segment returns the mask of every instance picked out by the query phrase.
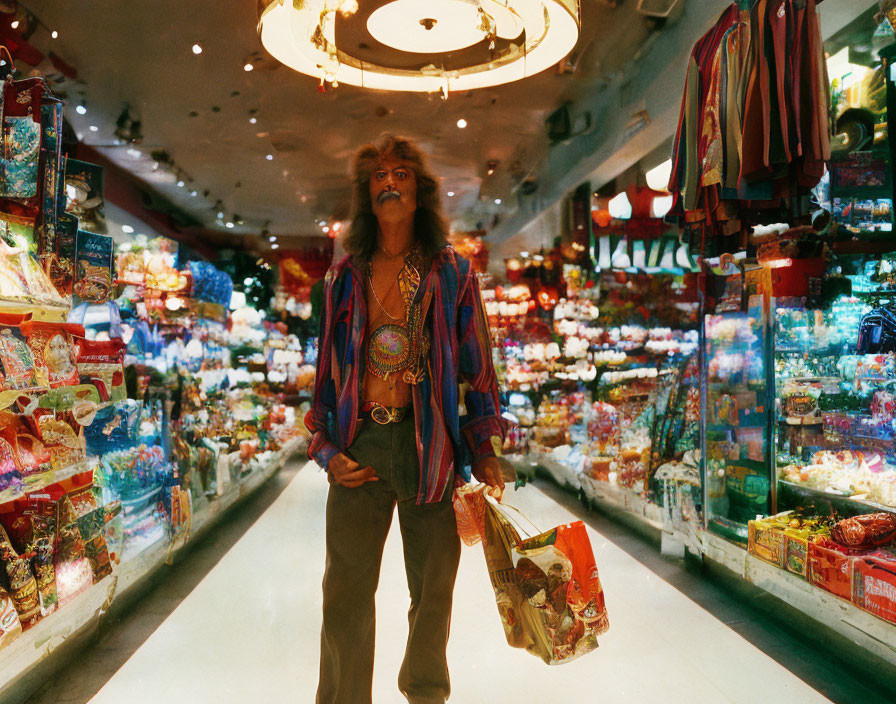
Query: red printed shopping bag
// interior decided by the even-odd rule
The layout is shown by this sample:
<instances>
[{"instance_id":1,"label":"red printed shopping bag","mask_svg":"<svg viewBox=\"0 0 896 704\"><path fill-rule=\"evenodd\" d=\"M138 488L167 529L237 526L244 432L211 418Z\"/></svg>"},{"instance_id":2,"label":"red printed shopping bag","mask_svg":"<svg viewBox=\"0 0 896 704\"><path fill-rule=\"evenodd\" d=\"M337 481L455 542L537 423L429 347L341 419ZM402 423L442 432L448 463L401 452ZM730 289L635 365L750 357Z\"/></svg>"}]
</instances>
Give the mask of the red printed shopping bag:
<instances>
[{"instance_id":1,"label":"red printed shopping bag","mask_svg":"<svg viewBox=\"0 0 896 704\"><path fill-rule=\"evenodd\" d=\"M458 488L454 499L459 533L467 544L475 544L477 532L482 543L506 638L510 646L524 649L552 665L568 662L598 647L597 637L608 631L609 625L604 597L593 552L585 526L581 521L559 526L530 538L522 538L517 527L512 508L498 503L485 494L485 486Z\"/></svg>"}]
</instances>

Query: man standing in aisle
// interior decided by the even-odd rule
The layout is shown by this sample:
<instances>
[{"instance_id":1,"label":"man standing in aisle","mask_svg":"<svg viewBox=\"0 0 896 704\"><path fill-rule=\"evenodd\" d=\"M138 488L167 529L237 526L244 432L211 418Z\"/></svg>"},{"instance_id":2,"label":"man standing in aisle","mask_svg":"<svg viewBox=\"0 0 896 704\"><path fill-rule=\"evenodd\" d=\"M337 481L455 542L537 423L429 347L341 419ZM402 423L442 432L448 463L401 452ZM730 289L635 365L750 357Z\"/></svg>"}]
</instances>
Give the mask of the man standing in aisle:
<instances>
[{"instance_id":1,"label":"man standing in aisle","mask_svg":"<svg viewBox=\"0 0 896 704\"><path fill-rule=\"evenodd\" d=\"M455 484L470 480L470 473L500 492L504 484L498 458L505 431L490 350L489 333L476 275L446 241L447 227L441 212L437 182L427 168L422 152L409 140L388 135L358 151L353 166L353 218L345 244L348 255L330 269L326 277L313 404L304 421L312 434L309 455L327 470L330 486L326 512L327 563L323 586L323 620L318 704L369 704L371 700L375 628L374 599L385 540L397 505L411 602L407 648L398 679L399 688L411 704L444 704L450 693L446 651L460 546L451 499ZM467 416L459 417L460 383L468 384L464 400Z\"/></svg>"}]
</instances>

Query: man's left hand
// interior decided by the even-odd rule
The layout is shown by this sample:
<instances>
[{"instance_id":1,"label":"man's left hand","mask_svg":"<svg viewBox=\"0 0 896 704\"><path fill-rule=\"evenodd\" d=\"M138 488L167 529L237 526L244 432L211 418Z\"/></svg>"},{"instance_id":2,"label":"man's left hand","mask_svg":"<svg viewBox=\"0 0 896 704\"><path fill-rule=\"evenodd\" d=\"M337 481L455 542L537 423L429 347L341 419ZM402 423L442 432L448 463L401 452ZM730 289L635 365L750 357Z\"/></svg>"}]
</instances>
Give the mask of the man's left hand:
<instances>
[{"instance_id":1,"label":"man's left hand","mask_svg":"<svg viewBox=\"0 0 896 704\"><path fill-rule=\"evenodd\" d=\"M485 457L476 462L472 469L472 473L475 478L489 486L492 494L499 501L501 501L504 489L504 483L503 472L499 460L495 457Z\"/></svg>"}]
</instances>

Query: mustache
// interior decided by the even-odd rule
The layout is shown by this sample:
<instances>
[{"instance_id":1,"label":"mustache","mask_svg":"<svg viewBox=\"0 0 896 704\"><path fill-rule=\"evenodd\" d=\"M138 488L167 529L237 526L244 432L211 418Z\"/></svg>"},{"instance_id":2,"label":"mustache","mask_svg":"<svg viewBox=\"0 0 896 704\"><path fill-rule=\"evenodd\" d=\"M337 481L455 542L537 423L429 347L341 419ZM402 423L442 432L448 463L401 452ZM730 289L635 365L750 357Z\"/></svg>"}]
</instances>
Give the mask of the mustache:
<instances>
[{"instance_id":1,"label":"mustache","mask_svg":"<svg viewBox=\"0 0 896 704\"><path fill-rule=\"evenodd\" d=\"M378 204L383 204L387 200L391 198L400 199L400 194L397 190L391 189L386 189L380 193L377 197Z\"/></svg>"}]
</instances>

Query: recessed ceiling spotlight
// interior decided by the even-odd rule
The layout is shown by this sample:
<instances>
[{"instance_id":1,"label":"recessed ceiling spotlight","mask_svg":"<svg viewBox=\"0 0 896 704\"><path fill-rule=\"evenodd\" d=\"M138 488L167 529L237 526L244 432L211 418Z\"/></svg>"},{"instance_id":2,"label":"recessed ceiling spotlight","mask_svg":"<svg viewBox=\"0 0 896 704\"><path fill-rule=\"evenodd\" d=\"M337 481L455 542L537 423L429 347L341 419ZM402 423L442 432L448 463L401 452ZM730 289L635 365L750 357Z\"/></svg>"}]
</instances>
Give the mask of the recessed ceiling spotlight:
<instances>
[{"instance_id":1,"label":"recessed ceiling spotlight","mask_svg":"<svg viewBox=\"0 0 896 704\"><path fill-rule=\"evenodd\" d=\"M453 191L448 191L447 194L448 197L453 197L455 196L455 192Z\"/></svg>"},{"instance_id":2,"label":"recessed ceiling spotlight","mask_svg":"<svg viewBox=\"0 0 896 704\"><path fill-rule=\"evenodd\" d=\"M243 66L244 71L249 72L253 70L254 66L249 62L248 62Z\"/></svg>"},{"instance_id":3,"label":"recessed ceiling spotlight","mask_svg":"<svg viewBox=\"0 0 896 704\"><path fill-rule=\"evenodd\" d=\"M275 243L271 245L271 249L273 249L275 250L279 248L279 245Z\"/></svg>"},{"instance_id":4,"label":"recessed ceiling spotlight","mask_svg":"<svg viewBox=\"0 0 896 704\"><path fill-rule=\"evenodd\" d=\"M457 127L461 129L462 129L466 128L468 124L466 120L462 118L457 121Z\"/></svg>"},{"instance_id":5,"label":"recessed ceiling spotlight","mask_svg":"<svg viewBox=\"0 0 896 704\"><path fill-rule=\"evenodd\" d=\"M19 27L20 23L20 21L18 20L13 20L10 25L12 29L16 29Z\"/></svg>"},{"instance_id":6,"label":"recessed ceiling spotlight","mask_svg":"<svg viewBox=\"0 0 896 704\"><path fill-rule=\"evenodd\" d=\"M231 229L235 227L235 224L231 221L229 221L225 223L226 228Z\"/></svg>"},{"instance_id":7,"label":"recessed ceiling spotlight","mask_svg":"<svg viewBox=\"0 0 896 704\"><path fill-rule=\"evenodd\" d=\"M257 123L257 118L253 116L249 120L250 124L254 124L253 125Z\"/></svg>"},{"instance_id":8,"label":"recessed ceiling spotlight","mask_svg":"<svg viewBox=\"0 0 896 704\"><path fill-rule=\"evenodd\" d=\"M183 180L179 180L177 183L177 186L181 188L185 186L185 182Z\"/></svg>"},{"instance_id":9,"label":"recessed ceiling spotlight","mask_svg":"<svg viewBox=\"0 0 896 704\"><path fill-rule=\"evenodd\" d=\"M53 30L51 33L52 40L53 39L57 39L59 35L58 32L59 31Z\"/></svg>"},{"instance_id":10,"label":"recessed ceiling spotlight","mask_svg":"<svg viewBox=\"0 0 896 704\"><path fill-rule=\"evenodd\" d=\"M199 194L198 193L196 190L192 190L190 194L192 198L193 197L195 197Z\"/></svg>"},{"instance_id":11,"label":"recessed ceiling spotlight","mask_svg":"<svg viewBox=\"0 0 896 704\"><path fill-rule=\"evenodd\" d=\"M93 132L97 132L99 128L97 126L93 125L92 124L89 128L90 131Z\"/></svg>"},{"instance_id":12,"label":"recessed ceiling spotlight","mask_svg":"<svg viewBox=\"0 0 896 704\"><path fill-rule=\"evenodd\" d=\"M273 158L273 154L267 154L265 158L269 161L272 161L274 157Z\"/></svg>"},{"instance_id":13,"label":"recessed ceiling spotlight","mask_svg":"<svg viewBox=\"0 0 896 704\"><path fill-rule=\"evenodd\" d=\"M131 234L134 232L134 228L131 226L127 225L123 225L121 229L126 234Z\"/></svg>"},{"instance_id":14,"label":"recessed ceiling spotlight","mask_svg":"<svg viewBox=\"0 0 896 704\"><path fill-rule=\"evenodd\" d=\"M324 226L323 225L322 230L325 234L330 232L330 230L329 226Z\"/></svg>"},{"instance_id":15,"label":"recessed ceiling spotlight","mask_svg":"<svg viewBox=\"0 0 896 704\"><path fill-rule=\"evenodd\" d=\"M320 227L324 227L326 225L326 221L321 220L318 224Z\"/></svg>"},{"instance_id":16,"label":"recessed ceiling spotlight","mask_svg":"<svg viewBox=\"0 0 896 704\"><path fill-rule=\"evenodd\" d=\"M75 108L77 113L81 115L83 115L87 113L87 111L86 106L82 103Z\"/></svg>"},{"instance_id":17,"label":"recessed ceiling spotlight","mask_svg":"<svg viewBox=\"0 0 896 704\"><path fill-rule=\"evenodd\" d=\"M496 205L501 205L502 201L502 199L498 198L499 199L495 199L495 201L494 201Z\"/></svg>"},{"instance_id":18,"label":"recessed ceiling spotlight","mask_svg":"<svg viewBox=\"0 0 896 704\"><path fill-rule=\"evenodd\" d=\"M272 243L276 242L277 241L277 237L272 235L272 236L269 237L269 241Z\"/></svg>"},{"instance_id":19,"label":"recessed ceiling spotlight","mask_svg":"<svg viewBox=\"0 0 896 704\"><path fill-rule=\"evenodd\" d=\"M202 53L203 49L201 45L197 43L194 43L192 47L192 52L196 55L198 55Z\"/></svg>"},{"instance_id":20,"label":"recessed ceiling spotlight","mask_svg":"<svg viewBox=\"0 0 896 704\"><path fill-rule=\"evenodd\" d=\"M141 158L142 154L139 150L132 148L127 149L127 154L133 158L136 159Z\"/></svg>"}]
</instances>

